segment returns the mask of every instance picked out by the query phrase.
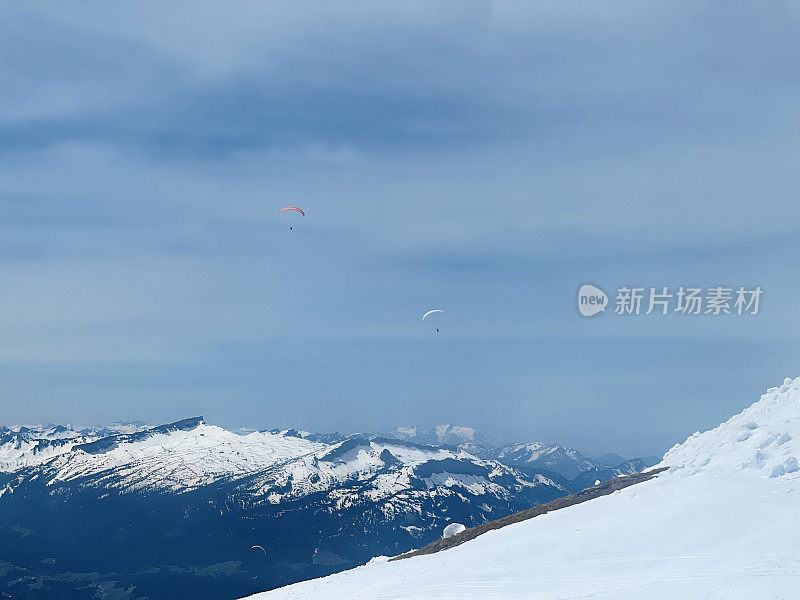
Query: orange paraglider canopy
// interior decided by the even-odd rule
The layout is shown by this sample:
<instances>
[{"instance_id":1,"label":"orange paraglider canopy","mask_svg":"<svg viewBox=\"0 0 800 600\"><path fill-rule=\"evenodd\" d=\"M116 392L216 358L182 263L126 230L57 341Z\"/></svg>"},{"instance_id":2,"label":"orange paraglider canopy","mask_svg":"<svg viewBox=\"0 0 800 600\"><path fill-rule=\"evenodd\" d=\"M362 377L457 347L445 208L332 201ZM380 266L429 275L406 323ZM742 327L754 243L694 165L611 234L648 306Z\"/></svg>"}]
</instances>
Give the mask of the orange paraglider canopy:
<instances>
[{"instance_id":1,"label":"orange paraglider canopy","mask_svg":"<svg viewBox=\"0 0 800 600\"><path fill-rule=\"evenodd\" d=\"M301 215L305 216L305 212L300 208L295 206L286 206L279 211L279 214L283 213L284 211L291 210L299 212Z\"/></svg>"}]
</instances>

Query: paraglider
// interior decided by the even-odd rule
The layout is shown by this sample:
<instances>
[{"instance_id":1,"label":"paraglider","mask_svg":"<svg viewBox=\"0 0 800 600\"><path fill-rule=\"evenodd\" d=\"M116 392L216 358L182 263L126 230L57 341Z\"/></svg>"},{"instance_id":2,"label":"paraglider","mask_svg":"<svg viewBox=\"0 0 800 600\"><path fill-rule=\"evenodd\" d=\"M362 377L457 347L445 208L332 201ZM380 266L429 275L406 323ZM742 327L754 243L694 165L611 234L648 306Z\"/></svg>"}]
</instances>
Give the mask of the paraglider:
<instances>
[{"instance_id":1,"label":"paraglider","mask_svg":"<svg viewBox=\"0 0 800 600\"><path fill-rule=\"evenodd\" d=\"M305 217L305 213L303 209L299 207L293 206L287 206L283 208L279 211L279 215L283 214L286 211L295 211L297 212L304 217ZM289 230L293 230L293 226L290 226Z\"/></svg>"},{"instance_id":2,"label":"paraglider","mask_svg":"<svg viewBox=\"0 0 800 600\"><path fill-rule=\"evenodd\" d=\"M440 309L434 309L427 311L423 316L421 320L422 324L423 323L425 322L426 318L433 314L438 313L444 313L444 310ZM440 330L437 326L435 329L438 334Z\"/></svg>"},{"instance_id":3,"label":"paraglider","mask_svg":"<svg viewBox=\"0 0 800 600\"><path fill-rule=\"evenodd\" d=\"M293 206L286 206L279 211L279 214L283 213L284 211L291 210L299 212L301 215L305 216L305 213L301 208Z\"/></svg>"},{"instance_id":4,"label":"paraglider","mask_svg":"<svg viewBox=\"0 0 800 600\"><path fill-rule=\"evenodd\" d=\"M434 309L427 311L423 316L420 322L424 322L426 318L430 315L434 313L442 313L445 311L441 309Z\"/></svg>"},{"instance_id":5,"label":"paraglider","mask_svg":"<svg viewBox=\"0 0 800 600\"><path fill-rule=\"evenodd\" d=\"M267 554L265 549L261 546L259 545L254 545L250 548L253 549L260 549L264 554L265 555Z\"/></svg>"}]
</instances>

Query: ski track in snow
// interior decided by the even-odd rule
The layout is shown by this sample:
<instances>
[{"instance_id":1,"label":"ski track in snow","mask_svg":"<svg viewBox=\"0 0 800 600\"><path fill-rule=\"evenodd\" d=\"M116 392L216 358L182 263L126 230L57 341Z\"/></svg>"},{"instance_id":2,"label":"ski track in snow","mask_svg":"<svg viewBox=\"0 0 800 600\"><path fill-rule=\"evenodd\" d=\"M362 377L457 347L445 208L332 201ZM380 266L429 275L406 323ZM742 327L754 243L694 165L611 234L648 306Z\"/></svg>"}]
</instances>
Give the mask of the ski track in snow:
<instances>
[{"instance_id":1,"label":"ski track in snow","mask_svg":"<svg viewBox=\"0 0 800 600\"><path fill-rule=\"evenodd\" d=\"M768 390L761 400L713 430L695 434L666 453L662 464L670 469L651 480L597 499L486 533L475 540L440 553L392 562L375 562L364 567L253 596L257 600L453 600L457 599L554 600L677 600L789 600L798 597L800 579L800 379L786 380L782 386Z\"/></svg>"}]
</instances>

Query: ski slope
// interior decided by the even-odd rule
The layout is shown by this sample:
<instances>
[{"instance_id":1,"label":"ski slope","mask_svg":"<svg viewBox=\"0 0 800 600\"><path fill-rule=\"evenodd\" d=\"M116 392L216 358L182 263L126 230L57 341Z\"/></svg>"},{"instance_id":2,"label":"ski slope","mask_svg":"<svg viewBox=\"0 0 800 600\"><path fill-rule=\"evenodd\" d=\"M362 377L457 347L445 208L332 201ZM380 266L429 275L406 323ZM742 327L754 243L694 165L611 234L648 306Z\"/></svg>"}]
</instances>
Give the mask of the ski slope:
<instances>
[{"instance_id":1,"label":"ski slope","mask_svg":"<svg viewBox=\"0 0 800 600\"><path fill-rule=\"evenodd\" d=\"M582 599L623 600L696 600L787 600L800 597L800 379L786 380L782 386L770 389L758 402L713 430L695 434L669 451L662 462L671 468L654 479L606 496L500 529L444 552L392 562L377 561L350 571L253 596L261 600L438 600L449 599L565 600Z\"/></svg>"}]
</instances>

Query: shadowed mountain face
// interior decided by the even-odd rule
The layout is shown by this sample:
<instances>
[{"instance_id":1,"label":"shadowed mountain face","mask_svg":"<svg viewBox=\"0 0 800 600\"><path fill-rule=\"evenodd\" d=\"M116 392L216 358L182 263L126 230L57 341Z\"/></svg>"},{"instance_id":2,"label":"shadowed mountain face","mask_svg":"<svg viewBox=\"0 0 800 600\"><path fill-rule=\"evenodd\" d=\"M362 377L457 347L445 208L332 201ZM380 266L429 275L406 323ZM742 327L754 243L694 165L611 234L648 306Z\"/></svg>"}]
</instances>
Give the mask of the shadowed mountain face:
<instances>
[{"instance_id":1,"label":"shadowed mountain face","mask_svg":"<svg viewBox=\"0 0 800 600\"><path fill-rule=\"evenodd\" d=\"M98 430L63 427L4 429L0 434L0 591L21 598L160 598L169 595L198 598L235 597L356 566L377 555L395 555L434 541L450 521L474 526L569 494L569 484L565 479L476 457L459 448L370 435L347 437L275 430L238 435L194 418L154 428L131 424Z\"/></svg>"}]
</instances>

